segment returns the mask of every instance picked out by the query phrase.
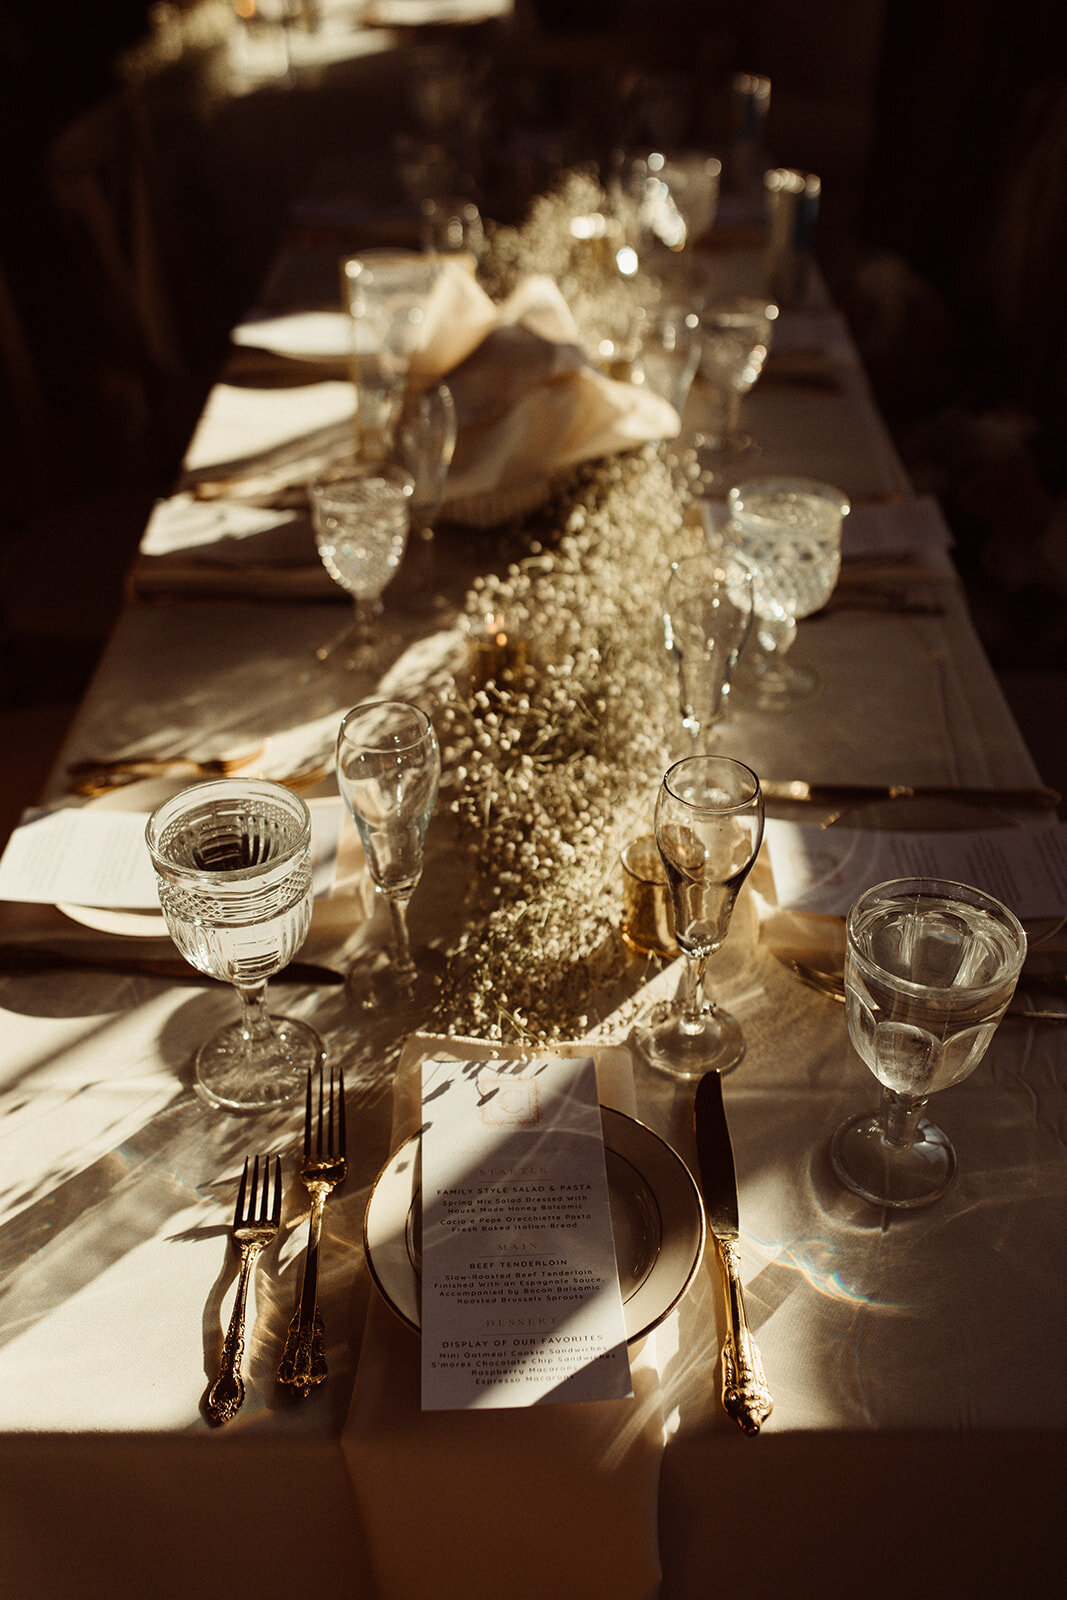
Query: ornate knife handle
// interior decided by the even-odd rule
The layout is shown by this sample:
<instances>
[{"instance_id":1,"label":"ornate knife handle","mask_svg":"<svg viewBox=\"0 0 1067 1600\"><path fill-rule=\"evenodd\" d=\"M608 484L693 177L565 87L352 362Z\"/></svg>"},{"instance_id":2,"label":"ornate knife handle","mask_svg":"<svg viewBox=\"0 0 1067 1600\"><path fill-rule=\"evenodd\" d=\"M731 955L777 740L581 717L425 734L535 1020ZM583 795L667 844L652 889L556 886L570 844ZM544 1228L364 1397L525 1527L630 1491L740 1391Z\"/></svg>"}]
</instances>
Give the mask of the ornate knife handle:
<instances>
[{"instance_id":1,"label":"ornate knife handle","mask_svg":"<svg viewBox=\"0 0 1067 1600\"><path fill-rule=\"evenodd\" d=\"M262 1248L261 1244L253 1242L241 1245L241 1261L236 1299L223 1344L219 1373L207 1396L206 1409L211 1421L220 1424L230 1420L236 1413L243 1402L245 1392L240 1370L244 1352L244 1332L247 1292L255 1262Z\"/></svg>"},{"instance_id":2,"label":"ornate knife handle","mask_svg":"<svg viewBox=\"0 0 1067 1600\"><path fill-rule=\"evenodd\" d=\"M767 1384L760 1353L749 1329L740 1276L740 1255L735 1242L715 1237L722 1276L727 1316L727 1330L722 1353L723 1380L722 1401L724 1409L748 1435L758 1433L774 1406Z\"/></svg>"},{"instance_id":3,"label":"ornate knife handle","mask_svg":"<svg viewBox=\"0 0 1067 1600\"><path fill-rule=\"evenodd\" d=\"M317 1307L317 1266L322 1217L329 1187L314 1195L309 1228L309 1240L305 1259L299 1304L289 1325L285 1346L278 1367L278 1381L292 1390L295 1395L305 1399L313 1388L325 1381L327 1374L323 1321Z\"/></svg>"}]
</instances>

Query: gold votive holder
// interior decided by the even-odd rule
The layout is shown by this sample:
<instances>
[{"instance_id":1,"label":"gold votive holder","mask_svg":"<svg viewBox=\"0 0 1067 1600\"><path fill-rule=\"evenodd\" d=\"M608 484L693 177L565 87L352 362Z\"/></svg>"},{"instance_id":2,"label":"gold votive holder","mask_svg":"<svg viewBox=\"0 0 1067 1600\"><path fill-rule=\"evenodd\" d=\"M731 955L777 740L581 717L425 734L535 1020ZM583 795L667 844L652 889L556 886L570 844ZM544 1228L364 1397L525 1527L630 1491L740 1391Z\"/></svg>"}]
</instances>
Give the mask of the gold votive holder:
<instances>
[{"instance_id":1,"label":"gold votive holder","mask_svg":"<svg viewBox=\"0 0 1067 1600\"><path fill-rule=\"evenodd\" d=\"M502 689L512 689L524 683L530 662L529 642L514 620L500 613L489 613L484 616L470 619L467 630L469 686L472 695L485 688L491 683Z\"/></svg>"},{"instance_id":2,"label":"gold votive holder","mask_svg":"<svg viewBox=\"0 0 1067 1600\"><path fill-rule=\"evenodd\" d=\"M665 870L653 835L646 835L629 842L621 852L623 884L622 937L629 948L640 954L673 957L680 953L675 939L669 890Z\"/></svg>"}]
</instances>

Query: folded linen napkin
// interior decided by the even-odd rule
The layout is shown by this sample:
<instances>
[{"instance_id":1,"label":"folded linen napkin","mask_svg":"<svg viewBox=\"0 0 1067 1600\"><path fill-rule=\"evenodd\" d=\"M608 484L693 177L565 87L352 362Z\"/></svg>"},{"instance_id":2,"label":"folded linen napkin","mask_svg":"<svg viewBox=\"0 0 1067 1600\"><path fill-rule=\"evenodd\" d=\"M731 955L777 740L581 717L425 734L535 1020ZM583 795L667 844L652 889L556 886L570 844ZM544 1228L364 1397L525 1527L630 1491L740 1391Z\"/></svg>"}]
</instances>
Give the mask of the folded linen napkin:
<instances>
[{"instance_id":1,"label":"folded linen napkin","mask_svg":"<svg viewBox=\"0 0 1067 1600\"><path fill-rule=\"evenodd\" d=\"M671 405L650 390L609 379L589 365L580 346L577 326L557 285L546 277L527 278L501 306L491 300L461 261L444 261L428 301L411 368L412 383L421 388L446 380L457 404L458 442L444 493L449 517L487 524L542 496L552 475L565 467L679 433L680 422ZM343 451L351 442L337 426L352 423L352 386L333 381L287 390L251 391L220 385L212 394L186 460L183 487L216 500L228 489L246 499L301 482L319 465L323 451Z\"/></svg>"},{"instance_id":2,"label":"folded linen napkin","mask_svg":"<svg viewBox=\"0 0 1067 1600\"><path fill-rule=\"evenodd\" d=\"M447 381L456 405L458 432L456 448L444 493L445 512L455 520L487 525L538 503L554 473L581 462L611 455L651 440L677 436L681 422L670 404L652 391L607 378L589 365L580 347L578 329L560 290L552 280L541 276L525 279L501 306L496 306L459 264L447 262L428 307L424 346L412 366L416 382Z\"/></svg>"},{"instance_id":3,"label":"folded linen napkin","mask_svg":"<svg viewBox=\"0 0 1067 1600\"><path fill-rule=\"evenodd\" d=\"M611 1594L614 1600L645 1600L658 1592L657 1499L664 1426L652 1335L631 1358L634 1399L508 1410L421 1412L419 1338L374 1296L364 1334L354 1392L341 1440L383 1600L424 1600L430 1570L435 1600L470 1600L470 1596L508 1595L514 1600L540 1600L554 1594ZM485 1043L414 1035L407 1043L398 1069L394 1094L393 1148L420 1125L420 1062L429 1055L484 1060L499 1052ZM625 1050L569 1044L552 1047L557 1054L594 1054L601 1101L632 1115L635 1107L631 1064Z\"/></svg>"}]
</instances>

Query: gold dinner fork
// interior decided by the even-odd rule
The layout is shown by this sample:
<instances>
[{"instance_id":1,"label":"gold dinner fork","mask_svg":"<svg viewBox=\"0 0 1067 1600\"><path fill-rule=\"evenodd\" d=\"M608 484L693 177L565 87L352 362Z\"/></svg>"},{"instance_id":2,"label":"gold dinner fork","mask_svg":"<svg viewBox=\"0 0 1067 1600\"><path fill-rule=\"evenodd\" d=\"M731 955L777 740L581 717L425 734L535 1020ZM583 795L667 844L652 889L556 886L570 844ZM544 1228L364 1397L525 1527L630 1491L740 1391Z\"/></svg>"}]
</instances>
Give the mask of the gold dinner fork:
<instances>
[{"instance_id":1,"label":"gold dinner fork","mask_svg":"<svg viewBox=\"0 0 1067 1600\"><path fill-rule=\"evenodd\" d=\"M273 1199L270 1193L270 1156L264 1157L261 1176L259 1155L254 1158L249 1185L249 1161L245 1159L234 1215L232 1238L240 1253L241 1261L236 1300L223 1344L219 1373L208 1394L206 1408L211 1421L222 1424L233 1417L243 1402L244 1388L240 1370L244 1349L244 1327L247 1292L256 1260L261 1252L276 1236L280 1223L282 1187L280 1157L274 1156Z\"/></svg>"},{"instance_id":2,"label":"gold dinner fork","mask_svg":"<svg viewBox=\"0 0 1067 1600\"><path fill-rule=\"evenodd\" d=\"M317 1107L313 1093L313 1068L308 1073L301 1180L312 1199L308 1242L297 1309L291 1321L278 1371L278 1381L303 1398L327 1377L323 1323L317 1307L317 1269L322 1220L328 1196L346 1177L344 1080L342 1071L330 1069L328 1097L325 1093L322 1063L318 1066Z\"/></svg>"}]
</instances>

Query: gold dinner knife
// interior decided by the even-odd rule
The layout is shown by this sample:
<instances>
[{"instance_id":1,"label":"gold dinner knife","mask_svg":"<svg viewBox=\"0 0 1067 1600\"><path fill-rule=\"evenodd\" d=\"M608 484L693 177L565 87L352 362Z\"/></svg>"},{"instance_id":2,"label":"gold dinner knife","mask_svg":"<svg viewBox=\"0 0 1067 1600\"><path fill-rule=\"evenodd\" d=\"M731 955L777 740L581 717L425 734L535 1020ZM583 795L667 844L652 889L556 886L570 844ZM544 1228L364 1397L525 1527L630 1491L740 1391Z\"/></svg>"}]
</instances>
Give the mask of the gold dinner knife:
<instances>
[{"instance_id":1,"label":"gold dinner knife","mask_svg":"<svg viewBox=\"0 0 1067 1600\"><path fill-rule=\"evenodd\" d=\"M774 780L761 778L761 787L765 800L832 804L919 798L953 799L977 804L1055 809L1063 797L1051 787L1013 788L940 786L833 784L810 783L804 780Z\"/></svg>"},{"instance_id":2,"label":"gold dinner knife","mask_svg":"<svg viewBox=\"0 0 1067 1600\"><path fill-rule=\"evenodd\" d=\"M722 1352L722 1405L746 1434L757 1434L774 1407L766 1380L761 1356L749 1329L740 1274L739 1219L734 1161L719 1072L708 1072L700 1081L695 1096L694 1121L699 1170L707 1222L714 1238L725 1298L727 1329Z\"/></svg>"}]
</instances>

